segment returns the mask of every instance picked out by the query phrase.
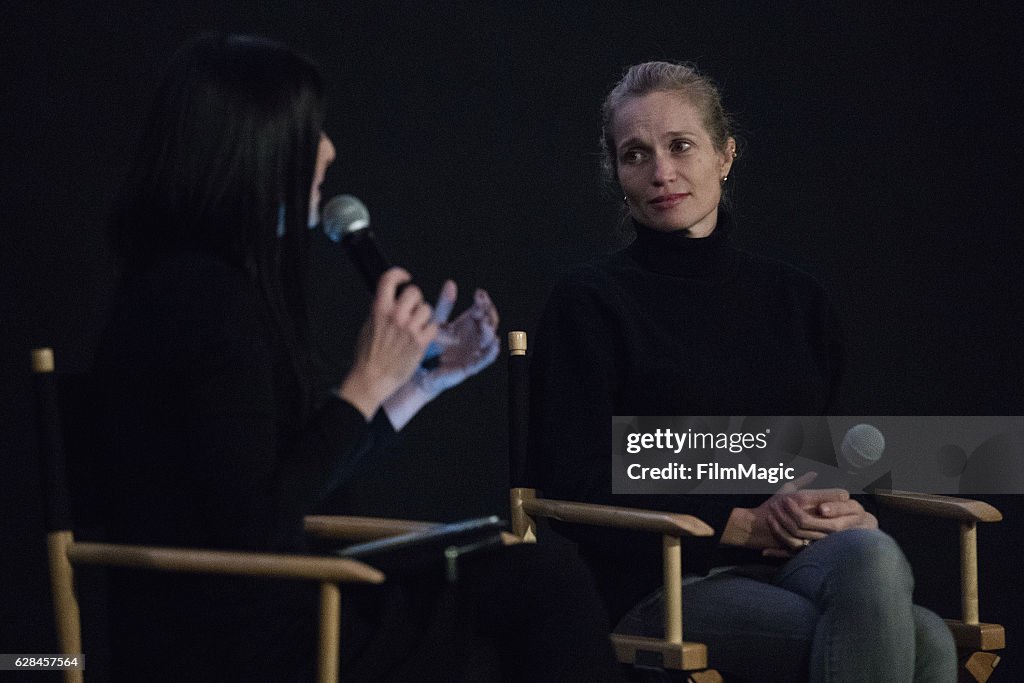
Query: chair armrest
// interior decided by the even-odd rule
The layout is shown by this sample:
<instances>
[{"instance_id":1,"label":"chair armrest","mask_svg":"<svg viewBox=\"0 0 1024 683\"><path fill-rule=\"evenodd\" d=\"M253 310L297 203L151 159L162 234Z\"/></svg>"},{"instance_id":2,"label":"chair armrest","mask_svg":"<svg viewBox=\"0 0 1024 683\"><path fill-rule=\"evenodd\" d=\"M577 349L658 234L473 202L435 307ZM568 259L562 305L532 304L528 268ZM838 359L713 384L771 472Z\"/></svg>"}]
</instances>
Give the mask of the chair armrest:
<instances>
[{"instance_id":1,"label":"chair armrest","mask_svg":"<svg viewBox=\"0 0 1024 683\"><path fill-rule=\"evenodd\" d=\"M522 509L529 515L551 518L559 521L590 525L632 529L675 536L689 536L708 537L714 535L714 530L699 518L689 515L612 506L547 499L532 498L522 500Z\"/></svg>"},{"instance_id":2,"label":"chair armrest","mask_svg":"<svg viewBox=\"0 0 1024 683\"><path fill-rule=\"evenodd\" d=\"M893 490L878 490L873 494L880 503L891 508L912 514L924 515L968 522L994 522L1002 520L1002 513L990 504L977 500L948 496Z\"/></svg>"},{"instance_id":3,"label":"chair armrest","mask_svg":"<svg viewBox=\"0 0 1024 683\"><path fill-rule=\"evenodd\" d=\"M222 574L245 576L255 576L337 582L382 583L385 578L383 573L360 562L351 559L235 551L223 551L85 542L74 542L67 549L67 555L72 564L87 564L139 568L159 571Z\"/></svg>"},{"instance_id":4,"label":"chair armrest","mask_svg":"<svg viewBox=\"0 0 1024 683\"><path fill-rule=\"evenodd\" d=\"M304 529L306 534L320 538L357 541L364 540L371 540L429 529L438 523L430 522L384 518L332 515L311 515L304 518Z\"/></svg>"}]
</instances>

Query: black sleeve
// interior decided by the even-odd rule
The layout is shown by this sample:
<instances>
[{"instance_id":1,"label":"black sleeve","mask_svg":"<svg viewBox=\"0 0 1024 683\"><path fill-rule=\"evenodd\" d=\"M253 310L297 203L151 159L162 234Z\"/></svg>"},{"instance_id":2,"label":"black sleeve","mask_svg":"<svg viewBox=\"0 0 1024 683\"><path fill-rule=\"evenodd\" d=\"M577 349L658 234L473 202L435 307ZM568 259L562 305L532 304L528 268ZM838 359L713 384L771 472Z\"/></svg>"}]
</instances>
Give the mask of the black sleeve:
<instances>
[{"instance_id":1,"label":"black sleeve","mask_svg":"<svg viewBox=\"0 0 1024 683\"><path fill-rule=\"evenodd\" d=\"M278 518L286 524L284 531L301 523L302 517L313 512L316 506L356 472L361 465L365 465L393 441L395 433L384 412L380 409L368 424L357 409L342 399L332 396L308 422L305 428L281 445L279 453L277 484Z\"/></svg>"},{"instance_id":2,"label":"black sleeve","mask_svg":"<svg viewBox=\"0 0 1024 683\"><path fill-rule=\"evenodd\" d=\"M191 257L173 261L124 288L97 360L116 449L112 456L119 493L117 503L126 533L145 541L155 528L162 535L149 541L225 548L281 549L302 547L301 518L313 511L318 502L391 439L394 432L382 412L368 423L357 409L337 397L327 397L303 421L289 416L283 406L292 404L294 386L282 381L280 367L291 367L269 327L260 298L244 273L207 257Z\"/></svg>"},{"instance_id":3,"label":"black sleeve","mask_svg":"<svg viewBox=\"0 0 1024 683\"><path fill-rule=\"evenodd\" d=\"M209 517L220 529L217 535L227 539L263 527L262 538L249 538L246 547L286 547L294 544L301 531L301 517L312 512L316 505L345 479L362 460L391 440L394 432L382 411L369 424L361 413L348 402L333 396L324 401L297 430L281 428L278 391L272 371L274 360L268 346L260 341L258 328L249 326L250 317L240 317L235 325L215 325L192 360L183 364L196 370L190 379L193 400L187 412L192 442L191 457L196 471L207 470L204 500L211 508ZM252 520L263 519L265 524L252 525Z\"/></svg>"},{"instance_id":4,"label":"black sleeve","mask_svg":"<svg viewBox=\"0 0 1024 683\"><path fill-rule=\"evenodd\" d=\"M629 312L617 310L613 297L588 282L570 278L559 282L549 299L531 349L531 383L530 456L538 465L543 492L548 497L613 505L677 512L696 515L715 529L716 538L692 543L708 554L724 528L734 504L717 497L694 495L612 495L611 420L618 406L616 400ZM613 546L620 550L637 543L646 545L659 539L589 527L563 529L578 542Z\"/></svg>"}]
</instances>

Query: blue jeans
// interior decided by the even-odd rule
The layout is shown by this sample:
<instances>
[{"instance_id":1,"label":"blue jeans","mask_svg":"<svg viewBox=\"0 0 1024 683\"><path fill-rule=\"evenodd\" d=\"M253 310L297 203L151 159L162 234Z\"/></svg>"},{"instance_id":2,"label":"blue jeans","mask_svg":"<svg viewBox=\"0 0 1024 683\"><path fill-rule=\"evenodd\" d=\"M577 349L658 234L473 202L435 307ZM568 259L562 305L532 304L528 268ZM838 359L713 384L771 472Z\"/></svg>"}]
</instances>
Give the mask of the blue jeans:
<instances>
[{"instance_id":1,"label":"blue jeans","mask_svg":"<svg viewBox=\"0 0 1024 683\"><path fill-rule=\"evenodd\" d=\"M909 564L895 541L882 531L854 529L832 534L810 545L780 567L765 565L739 567L683 584L683 639L708 644L709 665L733 678L754 681L874 682L956 682L956 651L950 631L937 615L912 603L913 578ZM663 634L663 602L660 590L630 611L615 631L658 637Z\"/></svg>"}]
</instances>

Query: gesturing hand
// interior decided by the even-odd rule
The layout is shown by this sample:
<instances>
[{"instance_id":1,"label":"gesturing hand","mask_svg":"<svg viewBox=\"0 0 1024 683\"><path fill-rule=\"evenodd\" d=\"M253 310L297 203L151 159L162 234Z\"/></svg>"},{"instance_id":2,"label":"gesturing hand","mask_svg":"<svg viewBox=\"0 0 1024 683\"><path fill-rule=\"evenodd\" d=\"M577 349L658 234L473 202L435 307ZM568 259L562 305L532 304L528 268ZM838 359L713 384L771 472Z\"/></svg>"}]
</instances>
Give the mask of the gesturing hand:
<instances>
[{"instance_id":1,"label":"gesturing hand","mask_svg":"<svg viewBox=\"0 0 1024 683\"><path fill-rule=\"evenodd\" d=\"M496 332L499 317L496 308L485 291L481 289L476 290L473 304L452 322L445 322L453 307L458 292L454 282L448 281L442 289L435 311L434 320L442 324L436 341L442 348L437 366L431 370L419 370L413 378L426 393L434 397L443 391L455 386L494 362L500 350L500 345Z\"/></svg>"},{"instance_id":2,"label":"gesturing hand","mask_svg":"<svg viewBox=\"0 0 1024 683\"><path fill-rule=\"evenodd\" d=\"M498 314L486 291L476 290L473 304L451 323L446 322L453 308L457 295L456 284L449 280L443 285L433 316L433 322L441 327L434 343L441 349L436 366L431 369L418 368L408 381L384 401L383 406L393 427L398 431L426 404L442 392L455 386L489 365L496 359L500 346L496 333Z\"/></svg>"}]
</instances>

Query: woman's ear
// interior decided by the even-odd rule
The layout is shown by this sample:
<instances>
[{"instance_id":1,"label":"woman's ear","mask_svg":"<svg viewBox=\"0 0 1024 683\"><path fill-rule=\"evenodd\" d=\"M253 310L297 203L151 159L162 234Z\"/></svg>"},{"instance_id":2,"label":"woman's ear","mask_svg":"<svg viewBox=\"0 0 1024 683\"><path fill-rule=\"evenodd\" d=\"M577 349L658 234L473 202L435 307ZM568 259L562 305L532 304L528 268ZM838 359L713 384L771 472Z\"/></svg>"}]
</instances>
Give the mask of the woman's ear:
<instances>
[{"instance_id":1,"label":"woman's ear","mask_svg":"<svg viewBox=\"0 0 1024 683\"><path fill-rule=\"evenodd\" d=\"M733 137L729 137L726 141L725 148L721 155L721 168L720 177L724 178L728 176L733 162L737 155L736 148L736 142Z\"/></svg>"}]
</instances>

